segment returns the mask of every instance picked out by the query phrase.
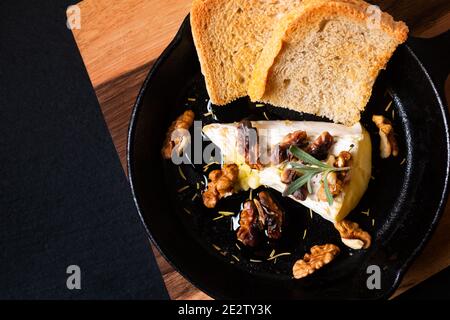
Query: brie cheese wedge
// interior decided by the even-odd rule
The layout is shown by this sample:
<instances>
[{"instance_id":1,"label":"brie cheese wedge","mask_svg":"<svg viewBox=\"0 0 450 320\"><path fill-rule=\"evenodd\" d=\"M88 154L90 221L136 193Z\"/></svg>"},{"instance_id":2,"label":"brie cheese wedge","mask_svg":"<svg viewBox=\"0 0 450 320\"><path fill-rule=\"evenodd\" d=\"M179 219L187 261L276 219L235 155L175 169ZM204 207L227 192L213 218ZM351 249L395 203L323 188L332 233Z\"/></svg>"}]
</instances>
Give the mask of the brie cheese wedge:
<instances>
[{"instance_id":1,"label":"brie cheese wedge","mask_svg":"<svg viewBox=\"0 0 450 320\"><path fill-rule=\"evenodd\" d=\"M281 142L285 136L299 130L305 131L308 136L308 141L313 141L322 133L326 131L334 137L334 143L328 153L336 156L342 151L349 151L352 155L352 159L348 182L344 186L343 191L335 197L331 207L327 201L321 201L316 194L320 187L321 176L317 175L312 180L312 193L308 195L305 201L298 200L291 196L292 199L307 207L324 218L334 223L344 219L357 205L367 189L371 176L372 163L371 159L372 149L370 136L360 123L350 127L332 123L300 121L281 121L257 121L251 122L257 133L260 145L267 146L268 152ZM202 132L221 150L222 162L227 164L234 163L239 166L239 180L234 191L255 189L263 185L280 192L285 190L287 185L281 181L281 175L285 164L264 166L261 170L253 169L245 163L244 155L239 153L238 140L238 123L231 124L211 124L204 127Z\"/></svg>"}]
</instances>

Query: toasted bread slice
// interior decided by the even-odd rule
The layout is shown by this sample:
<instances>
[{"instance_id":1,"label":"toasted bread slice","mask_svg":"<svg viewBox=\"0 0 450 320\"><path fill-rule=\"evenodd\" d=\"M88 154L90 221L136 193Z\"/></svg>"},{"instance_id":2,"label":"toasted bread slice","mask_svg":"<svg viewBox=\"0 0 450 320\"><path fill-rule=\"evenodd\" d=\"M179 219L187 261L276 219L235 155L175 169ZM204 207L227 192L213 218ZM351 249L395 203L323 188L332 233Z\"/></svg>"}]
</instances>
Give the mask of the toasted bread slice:
<instances>
[{"instance_id":1,"label":"toasted bread slice","mask_svg":"<svg viewBox=\"0 0 450 320\"><path fill-rule=\"evenodd\" d=\"M371 95L373 85L381 69L385 67L398 45L407 40L408 27L402 22L395 22L391 16L361 0L304 0L299 11L284 18L273 32L255 66L249 86L249 95L253 101L265 102L277 106L290 108L299 111L326 117L336 122L350 126L360 121L360 113L365 107Z\"/></svg>"},{"instance_id":2,"label":"toasted bread slice","mask_svg":"<svg viewBox=\"0 0 450 320\"><path fill-rule=\"evenodd\" d=\"M253 67L270 35L273 28L284 15L300 5L301 0L194 0L191 12L191 24L193 37L201 65L202 72L205 77L207 89L213 104L223 105L236 99L247 95L247 90Z\"/></svg>"}]
</instances>

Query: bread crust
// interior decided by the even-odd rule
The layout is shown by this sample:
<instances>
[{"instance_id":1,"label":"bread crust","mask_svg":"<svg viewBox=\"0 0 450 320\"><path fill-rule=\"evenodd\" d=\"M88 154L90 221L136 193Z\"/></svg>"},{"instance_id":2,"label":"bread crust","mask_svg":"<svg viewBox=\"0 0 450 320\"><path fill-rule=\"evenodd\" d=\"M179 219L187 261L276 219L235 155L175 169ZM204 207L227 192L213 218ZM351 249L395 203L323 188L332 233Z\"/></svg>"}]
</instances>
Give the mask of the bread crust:
<instances>
[{"instance_id":1,"label":"bread crust","mask_svg":"<svg viewBox=\"0 0 450 320\"><path fill-rule=\"evenodd\" d=\"M190 20L193 39L197 51L202 73L205 77L206 86L211 100L218 105L222 105L227 103L218 94L219 91L216 85L218 79L214 79L214 73L210 61L208 58L208 47L204 40L206 37L206 28L210 19L210 9L221 3L221 0L193 0L190 16Z\"/></svg>"}]
</instances>

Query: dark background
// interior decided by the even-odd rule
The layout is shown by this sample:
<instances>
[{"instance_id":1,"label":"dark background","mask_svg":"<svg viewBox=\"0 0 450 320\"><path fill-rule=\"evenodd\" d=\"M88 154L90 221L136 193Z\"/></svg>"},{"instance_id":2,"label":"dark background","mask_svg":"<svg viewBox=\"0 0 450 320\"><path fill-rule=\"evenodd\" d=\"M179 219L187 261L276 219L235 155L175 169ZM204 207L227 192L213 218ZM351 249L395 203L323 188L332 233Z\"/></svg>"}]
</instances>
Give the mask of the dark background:
<instances>
[{"instance_id":1,"label":"dark background","mask_svg":"<svg viewBox=\"0 0 450 320\"><path fill-rule=\"evenodd\" d=\"M127 182L104 121L94 92L70 30L66 26L66 9L73 1L48 1L2 0L0 6L0 298L40 299L130 299L168 298L147 238L136 211ZM67 290L66 285L66 268L73 263L81 268L81 290Z\"/></svg>"},{"instance_id":2,"label":"dark background","mask_svg":"<svg viewBox=\"0 0 450 320\"><path fill-rule=\"evenodd\" d=\"M450 300L450 268L447 268L442 271L438 273L422 283L416 286L402 294L394 300L419 300L440 299Z\"/></svg>"}]
</instances>

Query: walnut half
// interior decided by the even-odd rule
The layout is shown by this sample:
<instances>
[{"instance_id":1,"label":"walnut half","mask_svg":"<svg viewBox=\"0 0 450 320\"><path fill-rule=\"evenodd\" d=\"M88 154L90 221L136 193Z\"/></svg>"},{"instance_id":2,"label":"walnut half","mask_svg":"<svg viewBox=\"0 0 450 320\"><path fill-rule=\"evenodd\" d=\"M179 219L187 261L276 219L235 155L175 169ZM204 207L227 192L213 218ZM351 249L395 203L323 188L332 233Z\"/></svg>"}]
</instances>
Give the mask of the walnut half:
<instances>
[{"instance_id":1,"label":"walnut half","mask_svg":"<svg viewBox=\"0 0 450 320\"><path fill-rule=\"evenodd\" d=\"M271 196L268 191L262 191L258 194L260 206L262 210L265 218L264 224L267 229L267 235L269 239L278 239L281 237L285 221L285 213L279 205Z\"/></svg>"},{"instance_id":2,"label":"walnut half","mask_svg":"<svg viewBox=\"0 0 450 320\"><path fill-rule=\"evenodd\" d=\"M343 190L343 183L338 177L336 172L330 172L327 177L327 180L330 192L333 197L335 197L339 195ZM325 187L323 181L321 181L321 185L317 193L317 196L320 201L324 201L324 202L328 201L325 190Z\"/></svg>"},{"instance_id":3,"label":"walnut half","mask_svg":"<svg viewBox=\"0 0 450 320\"><path fill-rule=\"evenodd\" d=\"M391 155L395 157L398 156L399 150L397 142L395 136L394 130L391 122L382 115L373 115L372 120L376 125L379 129L380 141L380 154L381 158L385 159L391 156Z\"/></svg>"},{"instance_id":4,"label":"walnut half","mask_svg":"<svg viewBox=\"0 0 450 320\"><path fill-rule=\"evenodd\" d=\"M294 278L298 279L303 278L313 273L317 270L328 264L340 253L340 249L336 245L330 244L323 245L316 245L310 249L311 253L309 254L305 254L303 259L298 260L293 267L293 274Z\"/></svg>"},{"instance_id":5,"label":"walnut half","mask_svg":"<svg viewBox=\"0 0 450 320\"><path fill-rule=\"evenodd\" d=\"M167 132L165 140L161 152L164 159L171 159L174 149L179 156L190 141L190 137L186 131L192 126L194 119L195 115L193 111L187 110L174 121L172 123Z\"/></svg>"},{"instance_id":6,"label":"walnut half","mask_svg":"<svg viewBox=\"0 0 450 320\"><path fill-rule=\"evenodd\" d=\"M315 139L306 149L305 151L314 157L319 160L325 160L327 157L330 149L334 142L334 138L333 137L329 132L323 132L320 136Z\"/></svg>"},{"instance_id":7,"label":"walnut half","mask_svg":"<svg viewBox=\"0 0 450 320\"><path fill-rule=\"evenodd\" d=\"M361 229L357 223L346 220L343 220L335 224L335 228L339 231L342 241L345 245L351 248L356 250L365 249L369 248L371 244L371 236L365 231Z\"/></svg>"},{"instance_id":8,"label":"walnut half","mask_svg":"<svg viewBox=\"0 0 450 320\"><path fill-rule=\"evenodd\" d=\"M240 214L240 218L239 223L240 226L237 232L237 239L242 242L245 246L253 247L257 245L260 238L260 230L262 227L258 217L259 212L253 200L248 200L243 204L243 209Z\"/></svg>"},{"instance_id":9,"label":"walnut half","mask_svg":"<svg viewBox=\"0 0 450 320\"><path fill-rule=\"evenodd\" d=\"M208 183L208 187L202 196L204 204L207 208L214 208L219 200L230 195L234 192L234 187L238 180L239 169L236 164L228 164L223 166L222 170L215 170L210 172L209 177L210 182Z\"/></svg>"}]
</instances>

